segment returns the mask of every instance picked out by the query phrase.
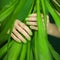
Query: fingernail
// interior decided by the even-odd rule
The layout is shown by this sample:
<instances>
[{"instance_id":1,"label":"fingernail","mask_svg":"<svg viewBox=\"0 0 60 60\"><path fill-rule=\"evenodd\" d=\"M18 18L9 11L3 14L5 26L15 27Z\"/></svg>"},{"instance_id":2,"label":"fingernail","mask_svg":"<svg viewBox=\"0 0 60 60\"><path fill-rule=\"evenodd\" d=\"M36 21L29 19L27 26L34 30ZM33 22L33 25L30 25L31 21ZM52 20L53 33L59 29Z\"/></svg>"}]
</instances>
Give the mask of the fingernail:
<instances>
[{"instance_id":1,"label":"fingernail","mask_svg":"<svg viewBox=\"0 0 60 60\"><path fill-rule=\"evenodd\" d=\"M27 21L28 21L29 18L24 19Z\"/></svg>"},{"instance_id":2,"label":"fingernail","mask_svg":"<svg viewBox=\"0 0 60 60\"><path fill-rule=\"evenodd\" d=\"M24 39L24 43L27 43L26 39L25 41Z\"/></svg>"},{"instance_id":3,"label":"fingernail","mask_svg":"<svg viewBox=\"0 0 60 60\"><path fill-rule=\"evenodd\" d=\"M29 27L32 28L32 26Z\"/></svg>"},{"instance_id":4,"label":"fingernail","mask_svg":"<svg viewBox=\"0 0 60 60\"><path fill-rule=\"evenodd\" d=\"M22 41L18 40L19 43L22 43L20 42Z\"/></svg>"},{"instance_id":5,"label":"fingernail","mask_svg":"<svg viewBox=\"0 0 60 60\"><path fill-rule=\"evenodd\" d=\"M31 33L30 31L30 35L33 35L32 31Z\"/></svg>"},{"instance_id":6,"label":"fingernail","mask_svg":"<svg viewBox=\"0 0 60 60\"><path fill-rule=\"evenodd\" d=\"M29 36L28 40L30 41L31 39Z\"/></svg>"},{"instance_id":7,"label":"fingernail","mask_svg":"<svg viewBox=\"0 0 60 60\"><path fill-rule=\"evenodd\" d=\"M29 22L26 22L26 24L29 24Z\"/></svg>"},{"instance_id":8,"label":"fingernail","mask_svg":"<svg viewBox=\"0 0 60 60\"><path fill-rule=\"evenodd\" d=\"M27 16L33 16L31 14Z\"/></svg>"}]
</instances>

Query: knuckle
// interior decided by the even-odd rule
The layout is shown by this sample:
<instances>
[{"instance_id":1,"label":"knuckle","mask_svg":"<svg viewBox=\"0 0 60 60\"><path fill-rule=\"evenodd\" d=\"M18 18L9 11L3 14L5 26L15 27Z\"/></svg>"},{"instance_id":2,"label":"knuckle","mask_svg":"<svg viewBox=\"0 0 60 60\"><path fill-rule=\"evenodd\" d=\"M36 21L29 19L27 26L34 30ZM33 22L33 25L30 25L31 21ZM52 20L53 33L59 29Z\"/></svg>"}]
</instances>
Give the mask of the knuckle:
<instances>
[{"instance_id":1,"label":"knuckle","mask_svg":"<svg viewBox=\"0 0 60 60\"><path fill-rule=\"evenodd\" d=\"M22 27L26 27L26 26L23 22Z\"/></svg>"}]
</instances>

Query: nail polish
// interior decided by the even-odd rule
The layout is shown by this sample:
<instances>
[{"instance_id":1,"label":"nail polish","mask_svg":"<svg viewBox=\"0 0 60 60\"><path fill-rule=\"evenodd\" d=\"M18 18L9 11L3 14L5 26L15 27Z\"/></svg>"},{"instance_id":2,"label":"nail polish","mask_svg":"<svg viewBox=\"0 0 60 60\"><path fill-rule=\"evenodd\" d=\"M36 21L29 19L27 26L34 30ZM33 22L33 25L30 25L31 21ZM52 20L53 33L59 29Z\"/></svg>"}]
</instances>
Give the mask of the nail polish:
<instances>
[{"instance_id":1,"label":"nail polish","mask_svg":"<svg viewBox=\"0 0 60 60\"><path fill-rule=\"evenodd\" d=\"M27 40L24 40L24 43L27 43Z\"/></svg>"},{"instance_id":2,"label":"nail polish","mask_svg":"<svg viewBox=\"0 0 60 60\"><path fill-rule=\"evenodd\" d=\"M32 28L32 26L29 27Z\"/></svg>"},{"instance_id":3,"label":"nail polish","mask_svg":"<svg viewBox=\"0 0 60 60\"><path fill-rule=\"evenodd\" d=\"M30 41L31 39L29 36L28 40Z\"/></svg>"},{"instance_id":4,"label":"nail polish","mask_svg":"<svg viewBox=\"0 0 60 60\"><path fill-rule=\"evenodd\" d=\"M33 35L32 31L31 33L30 31L30 35Z\"/></svg>"},{"instance_id":5,"label":"nail polish","mask_svg":"<svg viewBox=\"0 0 60 60\"><path fill-rule=\"evenodd\" d=\"M16 42L21 43L21 41L19 40Z\"/></svg>"},{"instance_id":6,"label":"nail polish","mask_svg":"<svg viewBox=\"0 0 60 60\"><path fill-rule=\"evenodd\" d=\"M24 19L27 21L28 21L29 18Z\"/></svg>"},{"instance_id":7,"label":"nail polish","mask_svg":"<svg viewBox=\"0 0 60 60\"><path fill-rule=\"evenodd\" d=\"M29 24L29 22L26 22L26 24Z\"/></svg>"},{"instance_id":8,"label":"nail polish","mask_svg":"<svg viewBox=\"0 0 60 60\"><path fill-rule=\"evenodd\" d=\"M29 17L33 15L30 15L32 14L28 15Z\"/></svg>"}]
</instances>

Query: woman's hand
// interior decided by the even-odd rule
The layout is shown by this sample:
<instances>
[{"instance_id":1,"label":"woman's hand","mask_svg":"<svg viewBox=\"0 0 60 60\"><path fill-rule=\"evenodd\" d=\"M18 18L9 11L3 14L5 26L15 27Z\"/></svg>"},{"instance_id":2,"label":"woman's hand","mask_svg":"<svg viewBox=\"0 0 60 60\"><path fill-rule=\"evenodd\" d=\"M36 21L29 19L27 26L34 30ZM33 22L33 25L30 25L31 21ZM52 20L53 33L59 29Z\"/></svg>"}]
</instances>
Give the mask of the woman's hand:
<instances>
[{"instance_id":1,"label":"woman's hand","mask_svg":"<svg viewBox=\"0 0 60 60\"><path fill-rule=\"evenodd\" d=\"M17 20L15 22L12 34L11 35L11 36L14 40L18 42L22 42L27 43L27 40L29 40L30 42L31 38L32 32L29 28L28 26L26 26L29 25L30 27L30 28L34 30L38 30L37 23L37 18L36 20L37 14L32 14L27 17L29 18L26 18L26 24L28 24L26 25L23 23L21 21ZM60 36L60 32L59 34L58 30L55 25L52 25L49 21L49 16L47 14L47 33L51 35L59 37ZM41 15L43 24L44 24L44 17L42 13ZM55 33L56 31L57 33L55 35ZM52 27L53 27L53 28L52 29ZM55 31L55 32L54 32L54 31Z\"/></svg>"},{"instance_id":2,"label":"woman's hand","mask_svg":"<svg viewBox=\"0 0 60 60\"><path fill-rule=\"evenodd\" d=\"M28 39L30 42L31 38L32 32L29 28L29 27L25 25L25 24L18 20L16 20L14 26L13 31L11 35L11 36L14 40L18 42L22 42L26 43Z\"/></svg>"},{"instance_id":3,"label":"woman's hand","mask_svg":"<svg viewBox=\"0 0 60 60\"><path fill-rule=\"evenodd\" d=\"M37 14L32 14L27 17L29 18L26 18L26 24L30 26L30 28L34 30L38 30L37 23ZM47 26L48 28L49 20L49 16L47 14ZM42 13L41 15L43 24L44 24L44 17Z\"/></svg>"},{"instance_id":4,"label":"woman's hand","mask_svg":"<svg viewBox=\"0 0 60 60\"><path fill-rule=\"evenodd\" d=\"M57 37L59 37L60 39L60 32L56 25L52 23L50 23L48 14L47 16L47 25L46 23L47 29L47 34ZM37 24L37 20L36 17L37 19L37 14L31 14L31 16L30 14L28 18L26 18L26 24L30 26L30 28L34 30L38 30ZM43 24L44 26L44 18L43 14L41 14Z\"/></svg>"}]
</instances>

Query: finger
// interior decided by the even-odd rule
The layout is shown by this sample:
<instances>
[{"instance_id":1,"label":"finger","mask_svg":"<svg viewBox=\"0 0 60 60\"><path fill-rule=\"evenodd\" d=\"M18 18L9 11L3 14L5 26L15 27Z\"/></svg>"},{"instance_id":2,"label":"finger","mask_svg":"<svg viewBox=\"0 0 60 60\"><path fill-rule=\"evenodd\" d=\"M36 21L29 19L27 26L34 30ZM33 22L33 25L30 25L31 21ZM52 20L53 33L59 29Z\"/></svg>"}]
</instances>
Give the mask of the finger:
<instances>
[{"instance_id":1,"label":"finger","mask_svg":"<svg viewBox=\"0 0 60 60\"><path fill-rule=\"evenodd\" d=\"M35 22L37 21L37 14L31 14L31 16L30 14L28 18L26 18L26 21ZM44 18L43 14L42 13L41 16L43 20Z\"/></svg>"},{"instance_id":2,"label":"finger","mask_svg":"<svg viewBox=\"0 0 60 60\"><path fill-rule=\"evenodd\" d=\"M47 23L49 23L49 16L47 14ZM42 18L42 22L44 23L44 18Z\"/></svg>"},{"instance_id":3,"label":"finger","mask_svg":"<svg viewBox=\"0 0 60 60\"><path fill-rule=\"evenodd\" d=\"M30 26L35 25L37 26L37 22L26 22L27 25L32 25Z\"/></svg>"},{"instance_id":4,"label":"finger","mask_svg":"<svg viewBox=\"0 0 60 60\"><path fill-rule=\"evenodd\" d=\"M18 36L18 39L25 43L27 42L22 36L21 34L16 31L16 29L13 29L13 33L14 33L17 38Z\"/></svg>"},{"instance_id":5,"label":"finger","mask_svg":"<svg viewBox=\"0 0 60 60\"><path fill-rule=\"evenodd\" d=\"M60 13L56 10L55 10L58 15L60 16Z\"/></svg>"},{"instance_id":6,"label":"finger","mask_svg":"<svg viewBox=\"0 0 60 60\"><path fill-rule=\"evenodd\" d=\"M20 25L22 29L26 31L29 35L32 35L32 31L27 27L29 26L27 26L23 23L21 21L17 20L19 25L19 27Z\"/></svg>"},{"instance_id":7,"label":"finger","mask_svg":"<svg viewBox=\"0 0 60 60\"><path fill-rule=\"evenodd\" d=\"M55 0L52 1L60 7L60 4Z\"/></svg>"},{"instance_id":8,"label":"finger","mask_svg":"<svg viewBox=\"0 0 60 60\"><path fill-rule=\"evenodd\" d=\"M16 30L17 30L22 34L26 37L25 38L29 40L30 42L31 38L27 32L18 25L15 26ZM23 25L23 27L24 27L24 26Z\"/></svg>"},{"instance_id":9,"label":"finger","mask_svg":"<svg viewBox=\"0 0 60 60\"><path fill-rule=\"evenodd\" d=\"M35 22L36 22L37 18L36 20L36 17L30 17L26 18L26 21Z\"/></svg>"},{"instance_id":10,"label":"finger","mask_svg":"<svg viewBox=\"0 0 60 60\"><path fill-rule=\"evenodd\" d=\"M49 16L47 14L47 23L51 22L49 20Z\"/></svg>"},{"instance_id":11,"label":"finger","mask_svg":"<svg viewBox=\"0 0 60 60\"><path fill-rule=\"evenodd\" d=\"M28 16L29 17L24 20L28 21L36 21L37 14L35 12L34 14L31 14Z\"/></svg>"},{"instance_id":12,"label":"finger","mask_svg":"<svg viewBox=\"0 0 60 60\"><path fill-rule=\"evenodd\" d=\"M37 17L37 14L35 13L31 14L27 17Z\"/></svg>"},{"instance_id":13,"label":"finger","mask_svg":"<svg viewBox=\"0 0 60 60\"><path fill-rule=\"evenodd\" d=\"M12 32L11 36L15 41L20 42L21 42Z\"/></svg>"},{"instance_id":14,"label":"finger","mask_svg":"<svg viewBox=\"0 0 60 60\"><path fill-rule=\"evenodd\" d=\"M29 17L37 17L37 14L35 13L31 14L30 13ZM42 17L44 17L42 13L41 16Z\"/></svg>"},{"instance_id":15,"label":"finger","mask_svg":"<svg viewBox=\"0 0 60 60\"><path fill-rule=\"evenodd\" d=\"M34 30L38 30L38 27L36 26L30 26L30 28Z\"/></svg>"}]
</instances>

